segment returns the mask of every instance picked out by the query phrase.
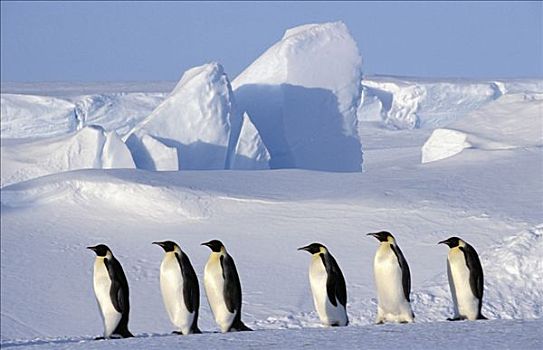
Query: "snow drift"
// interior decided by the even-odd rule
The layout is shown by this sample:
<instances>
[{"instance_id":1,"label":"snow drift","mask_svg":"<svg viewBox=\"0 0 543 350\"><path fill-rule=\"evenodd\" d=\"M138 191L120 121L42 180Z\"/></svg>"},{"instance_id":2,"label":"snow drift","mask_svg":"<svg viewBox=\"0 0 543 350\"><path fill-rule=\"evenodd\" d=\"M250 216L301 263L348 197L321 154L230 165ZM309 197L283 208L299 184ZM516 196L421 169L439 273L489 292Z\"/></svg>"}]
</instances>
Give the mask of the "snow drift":
<instances>
[{"instance_id":1,"label":"snow drift","mask_svg":"<svg viewBox=\"0 0 543 350\"><path fill-rule=\"evenodd\" d=\"M495 101L471 113L460 120L443 128L435 129L422 148L422 164L454 156L466 148L473 148L489 150L512 149L522 147L537 147L543 145L543 128L541 111L543 110L543 94L517 94L505 95Z\"/></svg>"},{"instance_id":2,"label":"snow drift","mask_svg":"<svg viewBox=\"0 0 543 350\"><path fill-rule=\"evenodd\" d=\"M1 153L1 186L3 186L41 176L71 170L89 168L135 168L130 152L126 146L114 131L105 131L101 126L88 126L70 135L34 141L30 140L2 140Z\"/></svg>"},{"instance_id":3,"label":"snow drift","mask_svg":"<svg viewBox=\"0 0 543 350\"><path fill-rule=\"evenodd\" d=\"M2 138L46 137L56 136L72 132L77 128L77 122L74 112L74 104L66 100L60 98L45 96L6 94L2 93L0 99L1 117L1 121L0 125Z\"/></svg>"},{"instance_id":4,"label":"snow drift","mask_svg":"<svg viewBox=\"0 0 543 350\"><path fill-rule=\"evenodd\" d=\"M343 22L305 25L287 30L282 39L271 47L237 77L232 83L240 109L249 114L270 154L270 167L275 168L295 168L338 171L360 171L362 162L361 145L358 137L356 111L360 94L361 60L356 44Z\"/></svg>"},{"instance_id":5,"label":"snow drift","mask_svg":"<svg viewBox=\"0 0 543 350\"><path fill-rule=\"evenodd\" d=\"M120 92L74 95L70 90L66 90L64 96L48 96L1 93L1 128L2 138L22 138L51 137L69 134L87 125L99 125L108 131L116 131L121 137L125 134L142 119L150 114L153 109L163 100L165 93L159 92L133 92L129 93ZM42 93L52 94L47 85Z\"/></svg>"},{"instance_id":6,"label":"snow drift","mask_svg":"<svg viewBox=\"0 0 543 350\"><path fill-rule=\"evenodd\" d=\"M461 80L432 80L392 77L384 77L376 76L363 80L362 104L367 104L376 99L380 102L380 109L370 117L364 118L373 120L381 119L386 126L397 129L430 128L445 125L497 98L503 94L503 84L492 82Z\"/></svg>"}]
</instances>

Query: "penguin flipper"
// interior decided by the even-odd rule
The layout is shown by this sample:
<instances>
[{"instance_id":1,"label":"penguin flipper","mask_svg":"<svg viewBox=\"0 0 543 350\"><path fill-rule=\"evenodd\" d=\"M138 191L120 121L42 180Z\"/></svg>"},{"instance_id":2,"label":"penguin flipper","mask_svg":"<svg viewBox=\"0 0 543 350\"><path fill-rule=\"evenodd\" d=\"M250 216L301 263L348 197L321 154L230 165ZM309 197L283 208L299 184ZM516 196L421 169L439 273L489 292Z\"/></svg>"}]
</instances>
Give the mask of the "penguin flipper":
<instances>
[{"instance_id":1,"label":"penguin flipper","mask_svg":"<svg viewBox=\"0 0 543 350\"><path fill-rule=\"evenodd\" d=\"M128 284L120 263L114 258L112 258L111 261L104 259L105 264L111 281L110 294L110 298L114 307L116 311L124 315L129 310L128 293Z\"/></svg>"},{"instance_id":2,"label":"penguin flipper","mask_svg":"<svg viewBox=\"0 0 543 350\"><path fill-rule=\"evenodd\" d=\"M193 267L187 255L183 253L180 256L177 252L175 255L179 264L183 279L183 297L186 308L191 313L199 309L199 286L197 277Z\"/></svg>"},{"instance_id":3,"label":"penguin flipper","mask_svg":"<svg viewBox=\"0 0 543 350\"><path fill-rule=\"evenodd\" d=\"M466 265L471 273L469 278L470 282L470 287L472 291L473 295L479 299L482 299L484 283L482 267L476 251L471 245L467 245L459 249L463 251L465 257Z\"/></svg>"},{"instance_id":4,"label":"penguin flipper","mask_svg":"<svg viewBox=\"0 0 543 350\"><path fill-rule=\"evenodd\" d=\"M239 278L235 264L233 260L229 255L225 255L220 257L220 261L222 269L224 281L224 290L223 290L225 302L227 308L230 313L240 313L242 300L241 291L241 286ZM232 323L235 324L236 322Z\"/></svg>"},{"instance_id":5,"label":"penguin flipper","mask_svg":"<svg viewBox=\"0 0 543 350\"><path fill-rule=\"evenodd\" d=\"M391 247L397 258L399 264L402 271L402 284L405 298L409 303L410 301L411 279L410 274L410 270L407 262L399 246L392 244Z\"/></svg>"},{"instance_id":6,"label":"penguin flipper","mask_svg":"<svg viewBox=\"0 0 543 350\"><path fill-rule=\"evenodd\" d=\"M331 254L322 254L321 252L320 256L323 263L325 267L327 274L327 293L329 300L332 304L332 305L337 306L337 301L346 308L347 298L347 294L346 289L345 280L339 266L334 258Z\"/></svg>"},{"instance_id":7,"label":"penguin flipper","mask_svg":"<svg viewBox=\"0 0 543 350\"><path fill-rule=\"evenodd\" d=\"M116 311L121 313L122 317L112 335L117 335L123 338L133 337L133 334L128 329L128 318L130 306L129 303L129 289L127 280L121 265L115 257L111 259L104 259L105 264L111 281L110 296L111 301Z\"/></svg>"}]
</instances>

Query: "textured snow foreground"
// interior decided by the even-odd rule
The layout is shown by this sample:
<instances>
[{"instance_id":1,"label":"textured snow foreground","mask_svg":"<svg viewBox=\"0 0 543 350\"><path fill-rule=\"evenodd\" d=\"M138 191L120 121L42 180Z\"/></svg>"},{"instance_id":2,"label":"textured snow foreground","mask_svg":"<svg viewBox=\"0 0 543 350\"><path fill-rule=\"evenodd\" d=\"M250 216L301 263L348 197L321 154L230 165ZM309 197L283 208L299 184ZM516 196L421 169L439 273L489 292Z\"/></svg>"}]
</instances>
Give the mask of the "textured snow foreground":
<instances>
[{"instance_id":1,"label":"textured snow foreground","mask_svg":"<svg viewBox=\"0 0 543 350\"><path fill-rule=\"evenodd\" d=\"M476 324L465 322L439 322L428 324L368 326L354 326L339 328L291 330L264 330L248 333L233 333L225 335L205 333L201 335L182 337L174 335L152 334L142 334L130 339L106 341L97 341L81 338L65 338L24 341L9 341L3 343L2 348L27 349L181 349L191 348L208 349L242 349L246 348L263 349L321 349L325 348L344 349L503 349L541 349L543 342L540 332L543 325L543 320L522 321L496 321L480 322Z\"/></svg>"},{"instance_id":2,"label":"textured snow foreground","mask_svg":"<svg viewBox=\"0 0 543 350\"><path fill-rule=\"evenodd\" d=\"M100 85L18 84L2 86L1 205L1 348L208 348L300 348L304 347L369 348L498 348L542 348L543 303L543 84L541 80L459 81L385 77L360 78L360 62L355 44L342 23L291 29L230 85L223 67L214 63L188 70L169 96L174 84L106 84ZM158 277L163 251L150 242L169 239L178 242L191 259L201 283L209 250L199 244L214 238L221 239L235 260L243 288L243 320L257 331L218 335L203 289L199 325L205 334L183 337L167 335L173 330L162 304ZM411 268L414 324L375 326L376 302L371 263L378 243L365 233L389 229L395 236ZM103 331L92 288L93 255L85 246L107 243L123 266L130 285L131 310L129 326L136 339L91 341ZM447 248L436 243L456 234L477 248L485 273L484 322L443 322L453 313L446 273ZM313 307L308 278L309 257L295 249L315 241L326 245L339 263L347 281L349 326L341 329L322 328ZM317 69L321 62L310 61L306 50L320 53L331 76L317 70L302 71L300 62ZM334 66L327 47L339 51L346 64ZM295 166L303 169L236 171L231 169L262 169ZM190 171L152 171L194 169Z\"/></svg>"}]
</instances>

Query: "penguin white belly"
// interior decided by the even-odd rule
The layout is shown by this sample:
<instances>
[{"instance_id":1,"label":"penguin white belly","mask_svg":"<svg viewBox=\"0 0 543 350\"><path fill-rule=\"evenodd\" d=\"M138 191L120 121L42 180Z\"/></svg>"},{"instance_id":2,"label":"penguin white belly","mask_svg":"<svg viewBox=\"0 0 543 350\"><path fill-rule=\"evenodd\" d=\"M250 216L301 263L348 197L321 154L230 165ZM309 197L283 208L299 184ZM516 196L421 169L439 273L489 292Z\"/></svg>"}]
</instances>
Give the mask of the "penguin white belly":
<instances>
[{"instance_id":1,"label":"penguin white belly","mask_svg":"<svg viewBox=\"0 0 543 350\"><path fill-rule=\"evenodd\" d=\"M314 304L320 319L323 324L329 326L334 325L345 326L347 323L347 317L345 308L336 299L337 306L334 306L329 300L327 292L327 280L328 276L324 265L321 258L317 255L312 258L309 273Z\"/></svg>"},{"instance_id":2,"label":"penguin white belly","mask_svg":"<svg viewBox=\"0 0 543 350\"><path fill-rule=\"evenodd\" d=\"M104 337L106 338L110 337L122 318L122 314L117 311L113 305L110 295L111 282L110 277L103 259L105 258L99 257L95 260L94 269L93 285L96 297L104 324Z\"/></svg>"},{"instance_id":3,"label":"penguin white belly","mask_svg":"<svg viewBox=\"0 0 543 350\"><path fill-rule=\"evenodd\" d=\"M470 272L466 264L464 253L459 248L454 248L450 250L448 258L448 264L449 280L451 292L455 306L456 317L464 317L470 320L477 320L479 300L473 295L469 280L470 276Z\"/></svg>"},{"instance_id":4,"label":"penguin white belly","mask_svg":"<svg viewBox=\"0 0 543 350\"><path fill-rule=\"evenodd\" d=\"M375 280L378 298L378 322L386 320L396 322L412 322L413 318L410 304L405 298L402 280L402 271L399 265L398 259L388 244L381 244L377 251L374 261L374 268Z\"/></svg>"},{"instance_id":5,"label":"penguin white belly","mask_svg":"<svg viewBox=\"0 0 543 350\"><path fill-rule=\"evenodd\" d=\"M195 313L194 312L190 313L187 309L184 301L183 286L183 279L180 266L174 253L166 253L161 265L160 272L160 283L163 300L166 310L172 323L185 335L190 333L191 326L193 322Z\"/></svg>"},{"instance_id":6,"label":"penguin white belly","mask_svg":"<svg viewBox=\"0 0 543 350\"><path fill-rule=\"evenodd\" d=\"M227 332L232 324L235 317L235 313L230 313L227 308L224 297L224 279L222 273L222 269L219 255L212 254L209 259L205 267L204 278L204 282L207 298L216 322L223 333Z\"/></svg>"}]
</instances>

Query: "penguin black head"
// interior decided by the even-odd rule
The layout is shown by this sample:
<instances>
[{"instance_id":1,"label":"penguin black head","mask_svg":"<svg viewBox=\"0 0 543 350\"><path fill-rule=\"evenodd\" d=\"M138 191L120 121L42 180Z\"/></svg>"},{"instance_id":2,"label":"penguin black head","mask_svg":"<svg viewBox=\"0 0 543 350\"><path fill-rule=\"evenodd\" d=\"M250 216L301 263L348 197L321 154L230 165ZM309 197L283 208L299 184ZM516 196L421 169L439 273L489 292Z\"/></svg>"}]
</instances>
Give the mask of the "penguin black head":
<instances>
[{"instance_id":1,"label":"penguin black head","mask_svg":"<svg viewBox=\"0 0 543 350\"><path fill-rule=\"evenodd\" d=\"M366 235L372 236L379 240L381 242L385 242L394 241L394 237L393 236L390 232L384 231L379 231L381 232L373 233L369 233Z\"/></svg>"},{"instance_id":2,"label":"penguin black head","mask_svg":"<svg viewBox=\"0 0 543 350\"><path fill-rule=\"evenodd\" d=\"M321 252L321 248L324 248L326 251L326 247L323 245L319 243L312 243L312 244L302 247L298 248L298 250L303 250L307 251L312 254L320 253Z\"/></svg>"},{"instance_id":3,"label":"penguin black head","mask_svg":"<svg viewBox=\"0 0 543 350\"><path fill-rule=\"evenodd\" d=\"M221 241L217 240L211 240L211 241L200 244L203 245L207 246L214 252L220 252L223 247L224 247Z\"/></svg>"},{"instance_id":4,"label":"penguin black head","mask_svg":"<svg viewBox=\"0 0 543 350\"><path fill-rule=\"evenodd\" d=\"M96 254L96 255L100 257L105 257L107 254L109 250L110 253L110 249L107 246L103 244L99 244L99 245L87 247L87 249L93 250Z\"/></svg>"},{"instance_id":5,"label":"penguin black head","mask_svg":"<svg viewBox=\"0 0 543 350\"><path fill-rule=\"evenodd\" d=\"M437 243L440 244L445 244L449 246L450 248L454 248L460 245L460 243L461 239L457 237L451 237L447 239L439 242Z\"/></svg>"},{"instance_id":6,"label":"penguin black head","mask_svg":"<svg viewBox=\"0 0 543 350\"><path fill-rule=\"evenodd\" d=\"M175 242L171 241L164 241L160 242L152 242L152 244L155 244L161 246L164 250L166 252L173 252L177 246L177 245Z\"/></svg>"}]
</instances>

